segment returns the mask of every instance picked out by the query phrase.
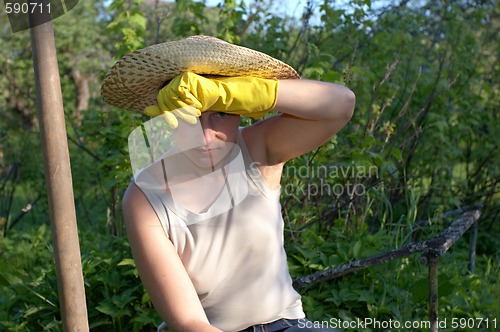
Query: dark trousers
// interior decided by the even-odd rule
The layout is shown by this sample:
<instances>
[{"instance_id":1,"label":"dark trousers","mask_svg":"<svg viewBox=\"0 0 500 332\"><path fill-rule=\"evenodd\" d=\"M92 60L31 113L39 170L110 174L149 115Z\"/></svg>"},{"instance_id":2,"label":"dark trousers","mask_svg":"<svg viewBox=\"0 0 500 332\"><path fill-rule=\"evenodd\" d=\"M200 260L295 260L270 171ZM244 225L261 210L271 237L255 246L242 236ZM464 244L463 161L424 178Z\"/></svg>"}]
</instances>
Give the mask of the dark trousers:
<instances>
[{"instance_id":1,"label":"dark trousers","mask_svg":"<svg viewBox=\"0 0 500 332\"><path fill-rule=\"evenodd\" d=\"M319 328L317 327L313 327L313 324L306 319L282 319L266 324L262 324L251 326L239 332L338 332L338 330L332 328L324 327Z\"/></svg>"}]
</instances>

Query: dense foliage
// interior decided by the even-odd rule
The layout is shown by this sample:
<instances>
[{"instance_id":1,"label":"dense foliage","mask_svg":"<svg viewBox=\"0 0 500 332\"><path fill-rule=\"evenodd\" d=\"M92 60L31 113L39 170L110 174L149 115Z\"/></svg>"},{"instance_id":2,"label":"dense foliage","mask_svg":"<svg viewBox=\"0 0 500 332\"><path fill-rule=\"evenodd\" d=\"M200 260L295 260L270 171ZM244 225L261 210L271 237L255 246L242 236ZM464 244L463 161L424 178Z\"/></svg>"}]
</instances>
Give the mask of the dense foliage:
<instances>
[{"instance_id":1,"label":"dense foliage","mask_svg":"<svg viewBox=\"0 0 500 332\"><path fill-rule=\"evenodd\" d=\"M352 122L322 148L288 163L283 176L282 197L290 271L296 277L392 249L440 233L457 215L444 219L441 213L478 203L482 204L475 272L467 271L469 237L461 238L440 261L439 318L494 318L500 326L500 281L499 199L500 159L497 134L500 130L499 111L499 7L494 0L410 1L354 0L346 3L331 0L307 1L300 16L286 16L287 1L222 1L215 7L189 0L170 2L130 0L81 1L77 7L53 22L55 32L68 132L90 328L96 331L150 331L160 321L142 287L131 257L121 219L120 199L131 175L127 149L127 135L146 118L105 105L98 92L103 74L120 55L146 45L201 33L215 36L268 53L287 62L299 71L301 76L346 85L356 93L357 104ZM12 34L6 15L0 17L2 40L0 70L0 306L0 330L19 331L60 330L60 318L37 116L29 31ZM369 317L383 321L427 321L427 267L419 263L418 256L410 256L303 289L305 308L310 320L317 321L339 318L346 321Z\"/></svg>"}]
</instances>

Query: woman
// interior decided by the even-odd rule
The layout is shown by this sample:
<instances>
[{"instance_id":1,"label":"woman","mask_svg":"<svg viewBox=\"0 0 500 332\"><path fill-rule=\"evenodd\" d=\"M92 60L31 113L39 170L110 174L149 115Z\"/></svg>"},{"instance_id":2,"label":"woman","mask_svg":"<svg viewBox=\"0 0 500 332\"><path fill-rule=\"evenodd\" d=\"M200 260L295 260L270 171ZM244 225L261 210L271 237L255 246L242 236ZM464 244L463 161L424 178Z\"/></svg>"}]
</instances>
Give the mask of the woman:
<instances>
[{"instance_id":1,"label":"woman","mask_svg":"<svg viewBox=\"0 0 500 332\"><path fill-rule=\"evenodd\" d=\"M126 56L112 68L105 79L102 89L103 98L109 103L163 119L172 127L173 147L136 175L127 190L123 200L124 217L132 251L139 273L157 311L165 322L159 329L178 331L328 331L324 329L307 329L299 294L293 289L283 246L283 222L279 201L281 173L285 162L315 149L325 143L347 123L353 114L355 96L349 89L335 84L301 79L291 67L262 53L226 43L212 37L196 36L184 40L154 45ZM240 116L261 117L274 108L279 113L240 129Z\"/></svg>"}]
</instances>

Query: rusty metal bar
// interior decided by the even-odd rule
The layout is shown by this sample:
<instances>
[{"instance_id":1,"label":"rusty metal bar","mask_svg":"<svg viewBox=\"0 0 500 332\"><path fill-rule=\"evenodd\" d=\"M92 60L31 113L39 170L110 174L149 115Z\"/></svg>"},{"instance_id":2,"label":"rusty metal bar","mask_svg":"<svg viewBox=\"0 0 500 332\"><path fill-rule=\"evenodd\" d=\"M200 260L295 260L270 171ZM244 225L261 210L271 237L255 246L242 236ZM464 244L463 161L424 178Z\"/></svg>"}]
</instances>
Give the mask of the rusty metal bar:
<instances>
[{"instance_id":1,"label":"rusty metal bar","mask_svg":"<svg viewBox=\"0 0 500 332\"><path fill-rule=\"evenodd\" d=\"M37 94L37 107L44 160L44 165L49 205L56 272L63 331L89 331L85 295L80 254L71 172L61 89L52 22L45 15L51 15L47 12L29 14L34 69Z\"/></svg>"}]
</instances>

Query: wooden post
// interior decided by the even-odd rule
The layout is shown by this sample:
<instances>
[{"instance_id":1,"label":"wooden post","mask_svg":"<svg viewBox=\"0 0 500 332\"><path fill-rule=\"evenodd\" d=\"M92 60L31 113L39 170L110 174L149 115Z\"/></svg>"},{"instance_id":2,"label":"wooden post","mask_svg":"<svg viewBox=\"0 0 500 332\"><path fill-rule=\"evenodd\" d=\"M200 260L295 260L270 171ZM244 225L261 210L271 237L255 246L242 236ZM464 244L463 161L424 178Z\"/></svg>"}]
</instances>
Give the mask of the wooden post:
<instances>
[{"instance_id":1,"label":"wooden post","mask_svg":"<svg viewBox=\"0 0 500 332\"><path fill-rule=\"evenodd\" d=\"M470 238L469 260L468 269L469 271L473 273L475 264L476 252L477 239L478 231L478 222L476 221L473 226Z\"/></svg>"},{"instance_id":2,"label":"wooden post","mask_svg":"<svg viewBox=\"0 0 500 332\"><path fill-rule=\"evenodd\" d=\"M421 264L429 264L428 259L429 255L441 256L475 223L477 224L480 214L480 210L474 210L465 213L451 225L439 234L428 240L412 243L390 251L358 260L349 262L345 264L313 273L312 274L296 278L293 283L294 287L304 287L321 281L330 280L374 265L384 263L396 259L408 256L416 252L425 251L421 258Z\"/></svg>"},{"instance_id":3,"label":"wooden post","mask_svg":"<svg viewBox=\"0 0 500 332\"><path fill-rule=\"evenodd\" d=\"M428 255L429 280L429 318L431 326L430 329L431 332L435 332L438 331L438 258L440 257L433 255Z\"/></svg>"},{"instance_id":4,"label":"wooden post","mask_svg":"<svg viewBox=\"0 0 500 332\"><path fill-rule=\"evenodd\" d=\"M84 285L83 280L73 192L72 181L60 82L53 29L50 19L41 24L37 24L47 18L42 16L51 14L47 12L42 13L30 14L31 38L35 79L37 94L37 107L44 160L44 165L48 196L57 279L59 298L63 327L63 331L89 331L88 324Z\"/></svg>"}]
</instances>

